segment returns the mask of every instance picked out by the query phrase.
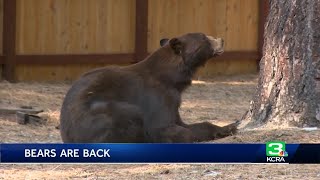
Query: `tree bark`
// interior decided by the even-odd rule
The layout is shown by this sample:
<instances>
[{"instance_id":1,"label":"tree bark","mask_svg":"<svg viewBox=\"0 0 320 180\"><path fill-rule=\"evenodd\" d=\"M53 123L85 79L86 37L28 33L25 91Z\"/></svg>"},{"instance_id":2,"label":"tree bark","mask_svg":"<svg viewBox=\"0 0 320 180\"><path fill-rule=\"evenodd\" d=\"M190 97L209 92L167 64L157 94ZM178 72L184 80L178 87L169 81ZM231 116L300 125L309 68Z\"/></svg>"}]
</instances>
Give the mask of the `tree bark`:
<instances>
[{"instance_id":1,"label":"tree bark","mask_svg":"<svg viewBox=\"0 0 320 180\"><path fill-rule=\"evenodd\" d=\"M248 128L263 126L266 127L293 127L320 126L320 0L288 0L284 1L276 0L271 0L269 14L265 25L264 38L263 57L260 62L260 73L258 87L253 101L249 110L243 119L241 126Z\"/></svg>"}]
</instances>

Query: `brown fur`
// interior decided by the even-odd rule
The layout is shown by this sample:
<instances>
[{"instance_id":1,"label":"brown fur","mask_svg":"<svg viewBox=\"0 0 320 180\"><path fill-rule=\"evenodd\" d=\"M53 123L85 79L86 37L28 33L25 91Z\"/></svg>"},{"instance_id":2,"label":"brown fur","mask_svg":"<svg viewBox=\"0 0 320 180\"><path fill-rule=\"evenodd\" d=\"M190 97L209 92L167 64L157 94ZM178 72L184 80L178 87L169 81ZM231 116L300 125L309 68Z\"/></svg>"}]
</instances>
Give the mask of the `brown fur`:
<instances>
[{"instance_id":1,"label":"brown fur","mask_svg":"<svg viewBox=\"0 0 320 180\"><path fill-rule=\"evenodd\" d=\"M61 132L62 140L69 143L84 142L96 143L101 142L191 142L204 141L224 137L232 134L236 132L237 123L222 127L216 126L206 122L194 124L185 124L181 119L178 111L181 101L181 93L191 84L192 76L199 66L203 65L208 59L222 53L223 49L223 41L220 39L214 39L203 34L199 33L191 33L169 40L161 40L162 47L156 51L144 60L136 64L124 67L107 67L96 69L85 74L77 81L73 85L66 95L61 111Z\"/></svg>"}]
</instances>

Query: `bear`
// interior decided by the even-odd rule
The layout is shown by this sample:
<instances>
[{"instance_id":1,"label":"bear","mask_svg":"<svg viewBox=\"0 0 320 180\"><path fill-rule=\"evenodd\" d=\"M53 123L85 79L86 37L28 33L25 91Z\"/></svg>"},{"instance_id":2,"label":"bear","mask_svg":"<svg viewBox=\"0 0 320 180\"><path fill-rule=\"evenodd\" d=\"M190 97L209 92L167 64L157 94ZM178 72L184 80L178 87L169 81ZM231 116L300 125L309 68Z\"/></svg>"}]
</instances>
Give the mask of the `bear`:
<instances>
[{"instance_id":1,"label":"bear","mask_svg":"<svg viewBox=\"0 0 320 180\"><path fill-rule=\"evenodd\" d=\"M233 123L222 127L206 122L191 124L184 123L181 118L179 112L181 101L181 96L185 89L191 85L193 76L199 67L203 66L209 59L218 56L222 54L224 50L224 41L220 38L214 38L201 33L188 33L183 35L169 39L161 39L159 48L143 60L137 63L126 66L108 66L95 69L85 73L77 80L72 85L65 97L62 105L60 119L60 131L62 139L64 143L192 143L212 140L232 135L237 132L238 122Z\"/></svg>"}]
</instances>

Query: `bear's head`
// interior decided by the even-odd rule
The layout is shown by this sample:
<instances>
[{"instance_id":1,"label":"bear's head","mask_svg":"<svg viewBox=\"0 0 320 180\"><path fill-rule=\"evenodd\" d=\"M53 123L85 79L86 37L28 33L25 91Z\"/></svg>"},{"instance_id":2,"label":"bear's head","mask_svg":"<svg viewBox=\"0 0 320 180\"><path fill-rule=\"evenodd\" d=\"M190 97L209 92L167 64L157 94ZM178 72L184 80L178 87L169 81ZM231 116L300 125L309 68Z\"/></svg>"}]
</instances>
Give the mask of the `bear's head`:
<instances>
[{"instance_id":1,"label":"bear's head","mask_svg":"<svg viewBox=\"0 0 320 180\"><path fill-rule=\"evenodd\" d=\"M160 81L164 82L170 86L173 86L180 91L182 91L191 84L192 78L194 74L199 67L203 65L211 58L222 54L224 50L224 43L223 39L219 38L214 38L206 35L202 33L189 33L184 35L170 39L161 39L160 42L161 47L150 56L149 61L150 67L154 67L155 69L151 68L153 73Z\"/></svg>"},{"instance_id":2,"label":"bear's head","mask_svg":"<svg viewBox=\"0 0 320 180\"><path fill-rule=\"evenodd\" d=\"M161 47L170 48L174 56L179 56L184 64L188 69L192 71L196 70L199 66L204 65L206 61L215 56L221 55L224 50L224 43L223 39L219 38L215 38L206 35L202 33L189 33L184 35L170 39L161 39L160 42Z\"/></svg>"}]
</instances>

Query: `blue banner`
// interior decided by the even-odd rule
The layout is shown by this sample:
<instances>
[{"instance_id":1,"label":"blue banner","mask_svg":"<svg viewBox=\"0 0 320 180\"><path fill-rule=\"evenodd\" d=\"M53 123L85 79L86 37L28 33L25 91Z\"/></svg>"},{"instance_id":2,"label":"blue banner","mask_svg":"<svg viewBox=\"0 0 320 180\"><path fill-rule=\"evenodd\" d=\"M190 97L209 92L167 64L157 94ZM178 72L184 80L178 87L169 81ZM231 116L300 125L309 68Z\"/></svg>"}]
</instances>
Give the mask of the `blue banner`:
<instances>
[{"instance_id":1,"label":"blue banner","mask_svg":"<svg viewBox=\"0 0 320 180\"><path fill-rule=\"evenodd\" d=\"M207 143L185 144L119 144L115 143L107 144L0 144L0 162L3 163L320 163L320 144L286 144L283 142L275 141L264 144L211 144Z\"/></svg>"}]
</instances>

